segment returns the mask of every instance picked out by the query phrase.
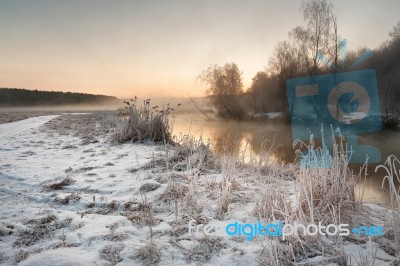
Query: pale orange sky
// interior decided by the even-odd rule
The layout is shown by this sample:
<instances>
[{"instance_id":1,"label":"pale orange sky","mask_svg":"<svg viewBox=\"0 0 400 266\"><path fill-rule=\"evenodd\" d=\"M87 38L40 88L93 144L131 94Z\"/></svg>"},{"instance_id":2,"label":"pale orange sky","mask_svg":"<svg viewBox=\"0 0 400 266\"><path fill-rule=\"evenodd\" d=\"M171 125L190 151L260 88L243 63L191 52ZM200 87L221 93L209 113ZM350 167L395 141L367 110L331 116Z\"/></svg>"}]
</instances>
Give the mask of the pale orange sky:
<instances>
[{"instance_id":1,"label":"pale orange sky","mask_svg":"<svg viewBox=\"0 0 400 266\"><path fill-rule=\"evenodd\" d=\"M88 1L56 1L50 0L24 1L2 0L0 4L0 87L6 87L83 92L128 97L136 95L142 97L185 97L188 93L192 96L203 96L205 88L196 81L196 76L211 64L237 63L243 74L245 88L250 86L252 77L267 65L267 60L277 42L288 39L288 32L297 25L304 25L302 15L299 11L300 1L283 1L259 0L247 2L243 1L176 1ZM349 43L349 49L364 46L374 48L388 38L388 33L400 18L400 0L374 1L350 1L338 0L333 2L339 21L339 32Z\"/></svg>"}]
</instances>

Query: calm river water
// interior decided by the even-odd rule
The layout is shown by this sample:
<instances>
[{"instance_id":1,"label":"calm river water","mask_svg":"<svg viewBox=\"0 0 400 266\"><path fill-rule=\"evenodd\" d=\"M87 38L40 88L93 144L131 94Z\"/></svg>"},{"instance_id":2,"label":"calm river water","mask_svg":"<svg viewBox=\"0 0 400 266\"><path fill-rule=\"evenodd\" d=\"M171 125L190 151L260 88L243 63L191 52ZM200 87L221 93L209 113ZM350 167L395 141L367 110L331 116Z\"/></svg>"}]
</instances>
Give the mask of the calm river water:
<instances>
[{"instance_id":1,"label":"calm river water","mask_svg":"<svg viewBox=\"0 0 400 266\"><path fill-rule=\"evenodd\" d=\"M291 132L290 124L276 120L271 120L267 122L240 122L220 120L207 120L204 116L192 114L184 114L175 116L173 124L173 133L178 136L181 134L190 134L197 138L202 137L203 140L211 140L217 149L227 143L238 146L242 150L246 150L246 157L257 156L260 152L261 144L263 140L268 139L267 147L274 146L275 148L272 153L271 160L277 162L282 163L294 162L296 159ZM366 134L359 136L359 143L363 143L376 146L381 151L382 159L382 164L389 155L393 154L400 159L400 131L385 130L377 133L370 134ZM369 164L367 171L368 175L365 181L365 184L363 200L367 202L376 202L388 206L390 203L390 199L387 186L382 187L382 182L385 172L381 169L375 174L375 168L378 164ZM361 165L353 164L350 166L357 174ZM364 179L358 183L357 189L361 189Z\"/></svg>"}]
</instances>

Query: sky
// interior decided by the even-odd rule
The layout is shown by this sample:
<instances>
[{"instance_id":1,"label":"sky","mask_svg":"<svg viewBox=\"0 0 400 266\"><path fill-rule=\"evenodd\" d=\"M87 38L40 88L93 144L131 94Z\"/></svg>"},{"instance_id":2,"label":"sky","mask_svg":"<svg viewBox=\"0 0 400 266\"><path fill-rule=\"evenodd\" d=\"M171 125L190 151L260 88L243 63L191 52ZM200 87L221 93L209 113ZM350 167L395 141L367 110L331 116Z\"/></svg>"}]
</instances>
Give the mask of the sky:
<instances>
[{"instance_id":1,"label":"sky","mask_svg":"<svg viewBox=\"0 0 400 266\"><path fill-rule=\"evenodd\" d=\"M288 32L296 26L305 25L300 8L301 1L289 0L276 1L266 0L243 1L231 0L220 1L214 0L194 1L186 0L132 1L74 0L67 1L53 0L0 0L0 87L5 87L80 92L111 95L123 98L135 96L144 97L172 97L203 96L206 88L195 78L207 67L214 64L222 65L229 62L235 62L241 70L245 89L249 87L253 76L259 71L264 71L275 45L280 41L288 40ZM376 48L388 38L388 33L400 19L400 1L396 0L351 0L332 0L337 17L340 35L348 40L350 50L360 47Z\"/></svg>"}]
</instances>

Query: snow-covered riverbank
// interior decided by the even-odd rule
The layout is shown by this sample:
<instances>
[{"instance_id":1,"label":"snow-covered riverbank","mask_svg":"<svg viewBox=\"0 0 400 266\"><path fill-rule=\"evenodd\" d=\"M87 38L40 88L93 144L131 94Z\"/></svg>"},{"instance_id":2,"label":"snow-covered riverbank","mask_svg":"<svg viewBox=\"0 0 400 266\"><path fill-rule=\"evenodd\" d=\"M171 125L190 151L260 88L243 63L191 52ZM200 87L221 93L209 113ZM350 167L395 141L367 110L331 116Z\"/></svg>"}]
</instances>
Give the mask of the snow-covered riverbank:
<instances>
[{"instance_id":1,"label":"snow-covered riverbank","mask_svg":"<svg viewBox=\"0 0 400 266\"><path fill-rule=\"evenodd\" d=\"M0 125L0 263L8 265L108 265L143 265L155 263L162 265L246 265L265 264L276 265L276 259L280 260L279 265L284 265L296 257L295 263L320 263L339 254L353 265L371 259L378 265L390 265L395 259L390 237L378 237L370 239L361 237L347 237L337 241L317 237L312 246L294 247L285 254L276 254L267 247L279 245L279 240L256 238L250 241L240 237L231 237L224 235L207 236L203 234L188 234L188 222L193 219L199 224L222 226L238 221L245 223L254 223L259 220L255 212L267 185L276 184L286 188L284 197L288 199L295 197L294 183L290 176L291 169L277 169L272 173L280 175L267 174L261 178L248 169L240 169L227 163L228 171L232 176L227 179L226 174L215 170L201 170L180 163L164 168L150 162L159 155L166 156L164 146L133 144L112 145L109 141L109 133L100 122L101 117L83 114L56 116L42 116ZM363 206L359 212L348 216L356 223L380 224L385 227L392 214L389 210L371 204ZM193 155L190 160L200 163L198 158ZM340 242L341 246L334 246Z\"/></svg>"}]
</instances>

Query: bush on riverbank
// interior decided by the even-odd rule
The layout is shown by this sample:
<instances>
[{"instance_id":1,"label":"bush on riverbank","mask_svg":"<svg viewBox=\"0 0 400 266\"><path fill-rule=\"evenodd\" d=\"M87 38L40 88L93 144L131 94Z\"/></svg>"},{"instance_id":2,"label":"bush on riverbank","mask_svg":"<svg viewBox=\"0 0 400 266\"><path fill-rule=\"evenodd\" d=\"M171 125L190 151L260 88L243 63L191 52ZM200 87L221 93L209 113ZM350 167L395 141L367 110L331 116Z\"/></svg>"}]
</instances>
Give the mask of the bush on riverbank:
<instances>
[{"instance_id":1,"label":"bush on riverbank","mask_svg":"<svg viewBox=\"0 0 400 266\"><path fill-rule=\"evenodd\" d=\"M157 106L151 107L151 100L147 99L140 103L137 102L137 98L124 102L126 111L122 118L117 119L116 131L113 137L113 140L119 143L130 141L135 142L143 142L148 141L158 143L172 143L172 138L171 134L172 130L169 118L170 114L174 109L167 105L167 108Z\"/></svg>"}]
</instances>

